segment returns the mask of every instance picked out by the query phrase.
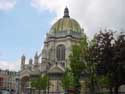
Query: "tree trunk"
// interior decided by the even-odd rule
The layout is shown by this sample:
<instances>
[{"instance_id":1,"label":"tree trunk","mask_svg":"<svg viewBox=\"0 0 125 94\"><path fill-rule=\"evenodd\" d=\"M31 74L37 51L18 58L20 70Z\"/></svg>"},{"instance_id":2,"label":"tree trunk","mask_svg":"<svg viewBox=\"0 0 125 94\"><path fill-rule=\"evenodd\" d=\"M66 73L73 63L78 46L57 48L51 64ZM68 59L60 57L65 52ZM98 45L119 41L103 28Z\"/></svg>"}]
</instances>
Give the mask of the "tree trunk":
<instances>
[{"instance_id":1,"label":"tree trunk","mask_svg":"<svg viewBox=\"0 0 125 94\"><path fill-rule=\"evenodd\" d=\"M75 89L77 89L77 90L81 88L80 81L79 83L80 74L76 74L75 76L74 74L74 79L75 83L74 81L75 85ZM79 94L81 93L77 91L76 93L75 91L75 94Z\"/></svg>"},{"instance_id":2,"label":"tree trunk","mask_svg":"<svg viewBox=\"0 0 125 94\"><path fill-rule=\"evenodd\" d=\"M92 76L90 79L91 84L90 89L90 94L96 94L95 89L95 85L94 78Z\"/></svg>"},{"instance_id":3,"label":"tree trunk","mask_svg":"<svg viewBox=\"0 0 125 94\"><path fill-rule=\"evenodd\" d=\"M110 90L110 94L113 94L112 89L111 87Z\"/></svg>"},{"instance_id":4,"label":"tree trunk","mask_svg":"<svg viewBox=\"0 0 125 94\"><path fill-rule=\"evenodd\" d=\"M118 86L115 86L114 89L114 94L118 94Z\"/></svg>"},{"instance_id":5,"label":"tree trunk","mask_svg":"<svg viewBox=\"0 0 125 94\"><path fill-rule=\"evenodd\" d=\"M113 94L112 87L109 88L110 94Z\"/></svg>"},{"instance_id":6,"label":"tree trunk","mask_svg":"<svg viewBox=\"0 0 125 94\"><path fill-rule=\"evenodd\" d=\"M32 87L30 90L30 94L32 94Z\"/></svg>"},{"instance_id":7,"label":"tree trunk","mask_svg":"<svg viewBox=\"0 0 125 94\"><path fill-rule=\"evenodd\" d=\"M39 90L39 94L40 94L40 88Z\"/></svg>"},{"instance_id":8,"label":"tree trunk","mask_svg":"<svg viewBox=\"0 0 125 94\"><path fill-rule=\"evenodd\" d=\"M43 93L46 94L46 90L43 90Z\"/></svg>"}]
</instances>

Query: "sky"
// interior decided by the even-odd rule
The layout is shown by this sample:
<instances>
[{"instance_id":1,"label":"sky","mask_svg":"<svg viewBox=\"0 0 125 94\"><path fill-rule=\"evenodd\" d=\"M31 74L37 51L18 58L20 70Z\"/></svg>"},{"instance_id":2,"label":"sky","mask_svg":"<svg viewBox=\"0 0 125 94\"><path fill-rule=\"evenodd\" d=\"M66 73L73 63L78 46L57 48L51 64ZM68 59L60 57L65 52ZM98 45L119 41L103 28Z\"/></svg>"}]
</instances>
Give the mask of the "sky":
<instances>
[{"instance_id":1,"label":"sky","mask_svg":"<svg viewBox=\"0 0 125 94\"><path fill-rule=\"evenodd\" d=\"M84 30L88 37L93 38L91 37L101 29L111 29L115 31L120 31L125 32L125 8L124 3L125 5L125 0L0 0L0 68L4 69L15 70L17 70L16 71L20 69L20 58L22 54L26 55L27 61L29 58L33 58L36 52L36 51L40 53L42 49L46 34L50 29L53 23L63 16L63 12L65 7L67 6L69 8L70 16L71 17L75 19L79 22L81 26Z\"/></svg>"}]
</instances>

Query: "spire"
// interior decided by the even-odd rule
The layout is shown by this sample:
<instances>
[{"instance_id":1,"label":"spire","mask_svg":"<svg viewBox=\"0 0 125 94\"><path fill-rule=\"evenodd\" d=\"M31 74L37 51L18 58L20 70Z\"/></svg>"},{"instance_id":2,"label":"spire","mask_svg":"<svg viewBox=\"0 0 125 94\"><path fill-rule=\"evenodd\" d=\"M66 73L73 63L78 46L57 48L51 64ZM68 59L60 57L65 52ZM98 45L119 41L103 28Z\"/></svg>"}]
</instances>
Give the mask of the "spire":
<instances>
[{"instance_id":1,"label":"spire","mask_svg":"<svg viewBox=\"0 0 125 94\"><path fill-rule=\"evenodd\" d=\"M22 71L25 67L25 60L26 58L24 54L21 56L21 69Z\"/></svg>"},{"instance_id":2,"label":"spire","mask_svg":"<svg viewBox=\"0 0 125 94\"><path fill-rule=\"evenodd\" d=\"M34 57L37 58L38 58L38 53L36 52Z\"/></svg>"},{"instance_id":3,"label":"spire","mask_svg":"<svg viewBox=\"0 0 125 94\"><path fill-rule=\"evenodd\" d=\"M25 60L26 58L24 54L21 56L21 64L25 64Z\"/></svg>"},{"instance_id":4,"label":"spire","mask_svg":"<svg viewBox=\"0 0 125 94\"><path fill-rule=\"evenodd\" d=\"M38 64L38 59L39 59L37 51L34 57L34 63L37 64Z\"/></svg>"},{"instance_id":5,"label":"spire","mask_svg":"<svg viewBox=\"0 0 125 94\"><path fill-rule=\"evenodd\" d=\"M64 16L62 17L71 17L69 15L69 11L67 7L64 9Z\"/></svg>"},{"instance_id":6,"label":"spire","mask_svg":"<svg viewBox=\"0 0 125 94\"><path fill-rule=\"evenodd\" d=\"M33 61L31 57L29 60L29 63L31 66Z\"/></svg>"}]
</instances>

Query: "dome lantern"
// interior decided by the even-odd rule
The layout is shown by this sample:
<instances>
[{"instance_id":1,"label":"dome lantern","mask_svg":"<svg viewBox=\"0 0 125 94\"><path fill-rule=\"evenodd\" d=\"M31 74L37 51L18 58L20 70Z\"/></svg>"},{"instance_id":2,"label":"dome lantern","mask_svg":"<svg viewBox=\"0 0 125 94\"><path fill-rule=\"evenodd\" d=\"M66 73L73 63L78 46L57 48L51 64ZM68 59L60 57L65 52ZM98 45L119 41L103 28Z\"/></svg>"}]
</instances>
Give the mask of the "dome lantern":
<instances>
[{"instance_id":1,"label":"dome lantern","mask_svg":"<svg viewBox=\"0 0 125 94\"><path fill-rule=\"evenodd\" d=\"M64 11L64 17L63 15L64 19L66 17L71 17L69 15L69 11L67 7L66 7Z\"/></svg>"}]
</instances>

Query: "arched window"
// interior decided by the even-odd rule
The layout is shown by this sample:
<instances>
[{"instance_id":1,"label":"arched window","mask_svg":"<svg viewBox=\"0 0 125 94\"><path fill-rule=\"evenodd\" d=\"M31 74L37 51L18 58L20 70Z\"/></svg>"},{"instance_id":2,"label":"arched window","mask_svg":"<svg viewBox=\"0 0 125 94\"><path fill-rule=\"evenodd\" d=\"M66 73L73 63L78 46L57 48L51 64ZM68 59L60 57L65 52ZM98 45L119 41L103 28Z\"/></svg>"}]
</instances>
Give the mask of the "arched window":
<instances>
[{"instance_id":1,"label":"arched window","mask_svg":"<svg viewBox=\"0 0 125 94\"><path fill-rule=\"evenodd\" d=\"M56 49L56 56L58 61L62 61L65 60L65 46L61 44L62 45L58 45Z\"/></svg>"}]
</instances>

